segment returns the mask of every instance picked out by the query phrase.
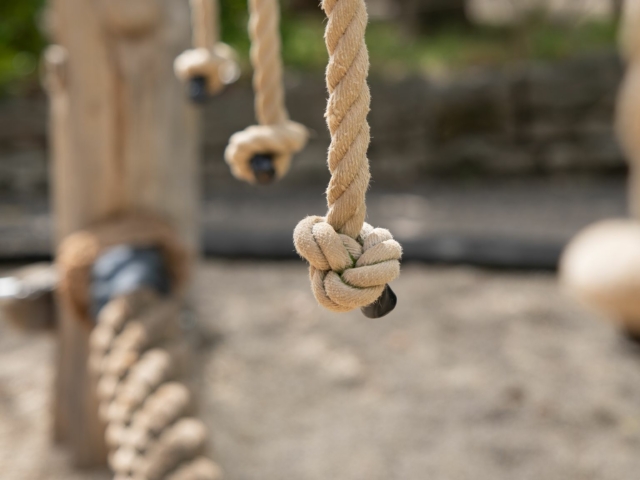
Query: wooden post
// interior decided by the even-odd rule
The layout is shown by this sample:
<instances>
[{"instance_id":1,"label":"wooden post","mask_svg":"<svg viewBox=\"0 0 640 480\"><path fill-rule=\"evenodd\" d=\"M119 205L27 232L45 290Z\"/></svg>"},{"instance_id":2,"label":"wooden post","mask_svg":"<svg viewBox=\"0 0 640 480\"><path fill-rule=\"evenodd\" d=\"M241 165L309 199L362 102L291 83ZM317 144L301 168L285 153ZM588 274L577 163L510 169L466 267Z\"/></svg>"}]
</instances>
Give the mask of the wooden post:
<instances>
[{"instance_id":1,"label":"wooden post","mask_svg":"<svg viewBox=\"0 0 640 480\"><path fill-rule=\"evenodd\" d=\"M161 214L173 224L189 247L196 251L199 237L196 222L198 194L197 155L198 117L193 108L188 105L181 84L174 78L173 61L190 43L189 5L188 0L49 0L51 34L56 44L45 53L46 83L51 96L52 198L55 214L55 238L58 243L69 234L114 213L143 209ZM55 393L55 439L67 443L78 467L87 467L103 464L106 458L103 426L98 418L94 382L86 368L89 328L80 324L70 312L62 311L59 332L58 372Z\"/></svg>"},{"instance_id":2,"label":"wooden post","mask_svg":"<svg viewBox=\"0 0 640 480\"><path fill-rule=\"evenodd\" d=\"M620 39L622 54L627 62L627 69L622 87L619 95L617 109L617 128L618 136L624 148L629 163L630 173L629 193L630 201L630 210L635 219L640 220L640 88L640 2L627 1L621 25L621 32Z\"/></svg>"}]
</instances>

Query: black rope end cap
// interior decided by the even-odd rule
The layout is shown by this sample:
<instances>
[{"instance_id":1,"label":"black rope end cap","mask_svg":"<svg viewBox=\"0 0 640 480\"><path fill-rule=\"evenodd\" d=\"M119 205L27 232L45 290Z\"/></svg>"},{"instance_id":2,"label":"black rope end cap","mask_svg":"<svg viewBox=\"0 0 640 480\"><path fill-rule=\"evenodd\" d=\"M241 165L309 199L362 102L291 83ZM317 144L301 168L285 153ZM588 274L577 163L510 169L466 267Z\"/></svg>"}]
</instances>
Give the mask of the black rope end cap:
<instances>
[{"instance_id":1,"label":"black rope end cap","mask_svg":"<svg viewBox=\"0 0 640 480\"><path fill-rule=\"evenodd\" d=\"M207 90L207 81L206 77L202 76L197 76L190 79L188 83L187 92L189 98L193 103L198 104L204 104L211 98Z\"/></svg>"},{"instance_id":2,"label":"black rope end cap","mask_svg":"<svg viewBox=\"0 0 640 480\"><path fill-rule=\"evenodd\" d=\"M361 308L362 313L368 318L374 319L381 318L392 312L395 308L397 304L397 297L389 285L386 285L382 294L375 302L367 306Z\"/></svg>"},{"instance_id":3,"label":"black rope end cap","mask_svg":"<svg viewBox=\"0 0 640 480\"><path fill-rule=\"evenodd\" d=\"M260 154L256 154L250 161L250 165L258 184L263 185L268 185L274 182L276 177L276 172L273 161L273 155L262 153Z\"/></svg>"}]
</instances>

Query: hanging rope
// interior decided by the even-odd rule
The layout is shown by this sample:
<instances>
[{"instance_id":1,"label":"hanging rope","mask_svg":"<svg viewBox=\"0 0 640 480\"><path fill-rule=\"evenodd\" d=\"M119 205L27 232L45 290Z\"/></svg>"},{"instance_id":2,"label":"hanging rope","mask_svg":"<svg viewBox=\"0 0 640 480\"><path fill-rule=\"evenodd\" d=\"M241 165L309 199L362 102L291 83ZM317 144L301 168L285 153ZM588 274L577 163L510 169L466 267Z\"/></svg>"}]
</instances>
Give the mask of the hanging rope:
<instances>
[{"instance_id":1,"label":"hanging rope","mask_svg":"<svg viewBox=\"0 0 640 480\"><path fill-rule=\"evenodd\" d=\"M58 263L61 278L60 297L78 318L95 324L90 337L89 369L96 375L100 415L106 425L106 439L110 450L109 463L115 474L115 480L219 480L222 474L215 463L203 456L207 438L206 428L202 422L192 417L193 400L187 387L179 381L187 368L188 349L183 340L179 321L182 307L182 294L187 278L188 256L170 227L155 217L140 214L112 219L94 228L75 233L66 239L60 247ZM141 288L129 293L115 296L100 311L96 322L91 318L89 289L92 266L105 250L120 244L158 248L162 253L173 286L171 296L163 298L149 289Z\"/></svg>"},{"instance_id":2,"label":"hanging rope","mask_svg":"<svg viewBox=\"0 0 640 480\"><path fill-rule=\"evenodd\" d=\"M328 162L331 178L327 192L328 212L326 217L308 217L299 223L294 232L294 241L297 252L310 263L310 275L313 292L318 302L330 310L342 312L370 305L382 295L386 285L399 275L402 250L388 230L372 227L364 222L366 215L365 197L370 178L367 150L370 142L370 132L367 117L370 107L370 93L367 81L369 58L365 42L365 32L368 19L364 0L324 0L322 6L328 17L325 39L330 57L326 75L327 86L330 94L326 115L331 137Z\"/></svg>"},{"instance_id":3,"label":"hanging rope","mask_svg":"<svg viewBox=\"0 0 640 480\"><path fill-rule=\"evenodd\" d=\"M176 58L174 68L177 75L184 83L199 77L206 79L206 91L212 95L219 93L223 87L236 81L239 75L239 68L237 64L235 54L230 46L219 41L218 29L219 31L217 0L190 0L192 17L193 44L194 48L186 51Z\"/></svg>"},{"instance_id":4,"label":"hanging rope","mask_svg":"<svg viewBox=\"0 0 640 480\"><path fill-rule=\"evenodd\" d=\"M281 57L281 43L279 31L279 6L277 0L249 0L250 17L249 30L252 44L251 51L251 60L254 70L253 82L255 94L255 105L256 115L259 125L250 127L232 136L225 153L225 159L230 166L233 174L238 178L253 183L257 182L250 164L252 158L258 155L272 156L276 177L280 178L286 174L290 166L292 156L304 148L308 137L308 132L304 126L290 120L284 101L283 68Z\"/></svg>"}]
</instances>

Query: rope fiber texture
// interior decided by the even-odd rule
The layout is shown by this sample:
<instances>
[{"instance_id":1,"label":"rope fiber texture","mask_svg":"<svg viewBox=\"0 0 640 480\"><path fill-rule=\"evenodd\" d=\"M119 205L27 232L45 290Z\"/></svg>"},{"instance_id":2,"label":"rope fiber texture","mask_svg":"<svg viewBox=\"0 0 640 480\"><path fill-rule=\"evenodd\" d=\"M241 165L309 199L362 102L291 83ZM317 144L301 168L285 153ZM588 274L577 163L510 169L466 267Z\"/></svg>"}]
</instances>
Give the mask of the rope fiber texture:
<instances>
[{"instance_id":1,"label":"rope fiber texture","mask_svg":"<svg viewBox=\"0 0 640 480\"><path fill-rule=\"evenodd\" d=\"M318 302L332 311L343 312L370 305L378 299L383 292L386 284L398 277L400 270L401 247L388 230L373 227L366 223L366 192L370 179L367 151L370 141L370 129L367 120L371 99L367 79L369 68L369 57L365 41L365 34L368 18L364 0L324 0L322 6L328 18L325 39L330 58L326 74L329 96L326 117L331 136L328 161L331 178L327 191L328 212L326 217L311 216L301 221L294 231L294 242L297 252L309 262L312 290Z\"/></svg>"},{"instance_id":2,"label":"rope fiber texture","mask_svg":"<svg viewBox=\"0 0 640 480\"><path fill-rule=\"evenodd\" d=\"M292 156L303 149L308 137L308 130L302 125L290 120L284 101L283 68L281 57L281 42L279 30L279 21L280 13L278 0L249 0L250 17L249 30L252 44L251 49L251 60L254 70L253 84L254 88L256 117L259 123L233 135L225 152L225 160L229 165L234 176L250 183L256 183L256 179L250 165L251 159L257 154L272 155L276 178L282 178L287 172L291 163Z\"/></svg>"},{"instance_id":3,"label":"rope fiber texture","mask_svg":"<svg viewBox=\"0 0 640 480\"><path fill-rule=\"evenodd\" d=\"M174 65L174 69L177 76L181 81L186 82L197 77L205 77L208 94L214 95L220 92L224 87L236 81L239 76L239 70L235 53L231 47L219 41L218 9L217 0L190 0L192 17L193 43L194 48L186 51L176 58Z\"/></svg>"}]
</instances>

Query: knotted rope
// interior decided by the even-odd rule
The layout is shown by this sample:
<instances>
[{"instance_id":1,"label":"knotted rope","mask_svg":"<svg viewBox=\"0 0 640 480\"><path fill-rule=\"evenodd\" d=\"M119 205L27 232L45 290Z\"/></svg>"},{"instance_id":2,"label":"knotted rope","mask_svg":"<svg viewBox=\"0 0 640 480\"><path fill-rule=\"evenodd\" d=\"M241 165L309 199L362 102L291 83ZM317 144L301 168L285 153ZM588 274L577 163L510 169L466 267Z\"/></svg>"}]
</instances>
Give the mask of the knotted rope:
<instances>
[{"instance_id":1,"label":"knotted rope","mask_svg":"<svg viewBox=\"0 0 640 480\"><path fill-rule=\"evenodd\" d=\"M218 28L218 15L217 0L190 0L192 16L193 44L194 48L183 53L175 60L174 67L177 77L185 82L197 77L202 77L206 79L207 92L212 95L219 93L225 85L233 83L239 77L239 70L234 52L229 45L219 41Z\"/></svg>"},{"instance_id":2,"label":"knotted rope","mask_svg":"<svg viewBox=\"0 0 640 480\"><path fill-rule=\"evenodd\" d=\"M89 321L89 290L91 266L106 249L114 245L153 246L161 250L172 280L173 291L171 297L163 298L148 289L141 289L115 297L101 309L90 339L89 368L98 378L99 413L106 425L106 440L110 449L109 462L117 480L220 480L221 470L211 461L203 456L207 437L205 424L190 416L194 405L189 390L179 379L187 368L188 349L182 340L179 321L182 304L181 292L186 280L188 257L169 226L152 216L138 214L108 221L94 228L71 235L60 248L59 261L62 300L81 318Z\"/></svg>"},{"instance_id":3,"label":"knotted rope","mask_svg":"<svg viewBox=\"0 0 640 480\"><path fill-rule=\"evenodd\" d=\"M371 138L367 117L370 107L370 93L367 81L369 58L365 42L365 34L368 18L364 0L324 0L322 6L328 17L325 39L330 58L326 74L327 85L330 95L326 115L331 138L327 164L332 175L327 192L328 212L326 217L308 217L299 223L294 232L294 244L299 254L309 262L311 283L314 294L319 303L330 310L342 312L369 305L379 298L387 284L399 275L402 248L387 230L372 227L364 222L366 215L365 199L370 177L367 149Z\"/></svg>"},{"instance_id":4,"label":"knotted rope","mask_svg":"<svg viewBox=\"0 0 640 480\"><path fill-rule=\"evenodd\" d=\"M97 325L90 338L90 366L98 377L98 397L100 401L100 415L107 425L106 438L110 451L109 462L117 480L133 479L156 480L217 480L222 477L219 468L203 455L207 437L206 428L202 422L190 416L193 407L190 393L186 386L177 380L185 370L184 349L171 340L179 333L178 323L180 303L174 299L162 300L149 291L141 290L132 294L114 299L101 310Z\"/></svg>"},{"instance_id":5,"label":"knotted rope","mask_svg":"<svg viewBox=\"0 0 640 480\"><path fill-rule=\"evenodd\" d=\"M284 176L290 167L292 156L304 148L308 137L308 132L304 126L289 119L284 100L283 71L281 56L281 43L279 31L279 5L277 0L249 0L250 15L249 30L252 44L251 51L251 60L254 70L253 82L255 94L255 105L256 115L259 125L250 127L233 135L225 152L225 160L230 165L233 176L254 184L256 180L250 165L251 159L258 154L272 155L277 178Z\"/></svg>"}]
</instances>

